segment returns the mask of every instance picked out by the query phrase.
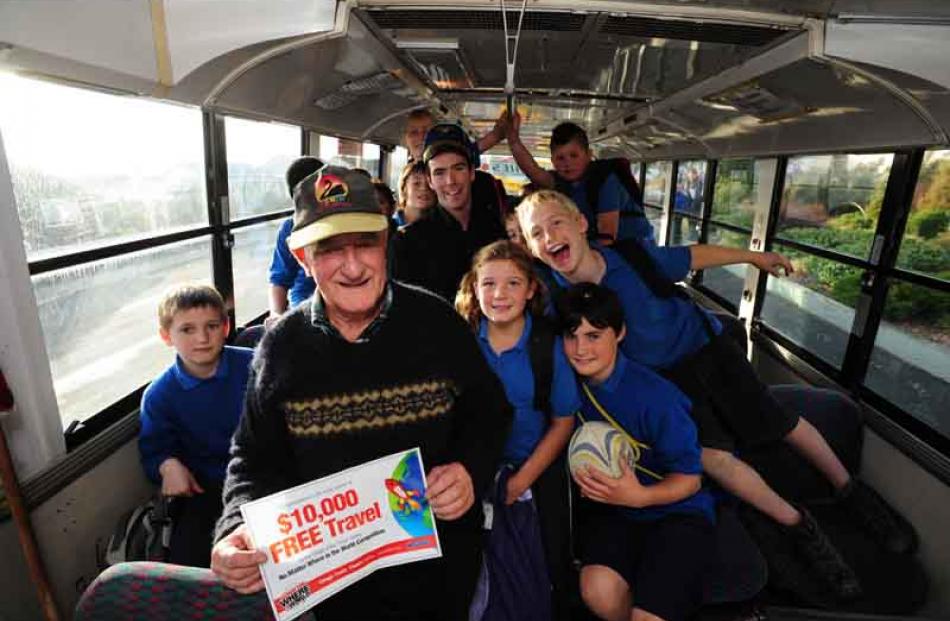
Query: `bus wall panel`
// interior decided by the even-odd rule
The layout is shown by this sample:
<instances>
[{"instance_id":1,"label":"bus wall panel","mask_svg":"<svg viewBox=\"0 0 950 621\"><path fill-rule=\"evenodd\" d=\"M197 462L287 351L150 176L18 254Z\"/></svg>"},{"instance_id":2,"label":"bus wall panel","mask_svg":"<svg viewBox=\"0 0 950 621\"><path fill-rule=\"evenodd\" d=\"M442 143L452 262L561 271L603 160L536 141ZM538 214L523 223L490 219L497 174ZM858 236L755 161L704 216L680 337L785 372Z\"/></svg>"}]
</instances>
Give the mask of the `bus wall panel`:
<instances>
[{"instance_id":1,"label":"bus wall panel","mask_svg":"<svg viewBox=\"0 0 950 621\"><path fill-rule=\"evenodd\" d=\"M18 535L16 525L12 518L0 523L0 548L3 552L3 561L0 565L0 621L35 621L43 617L36 592L30 580ZM72 618L70 613L62 618Z\"/></svg>"}]
</instances>

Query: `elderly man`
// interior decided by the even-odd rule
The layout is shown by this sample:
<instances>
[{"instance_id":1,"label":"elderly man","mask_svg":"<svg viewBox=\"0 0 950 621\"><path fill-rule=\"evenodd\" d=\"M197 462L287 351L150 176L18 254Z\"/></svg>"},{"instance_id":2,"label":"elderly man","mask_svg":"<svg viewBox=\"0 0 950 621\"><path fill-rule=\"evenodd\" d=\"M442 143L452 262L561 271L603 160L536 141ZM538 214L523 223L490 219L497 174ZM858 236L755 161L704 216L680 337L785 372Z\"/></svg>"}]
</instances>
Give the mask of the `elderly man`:
<instances>
[{"instance_id":1,"label":"elderly man","mask_svg":"<svg viewBox=\"0 0 950 621\"><path fill-rule=\"evenodd\" d=\"M481 512L474 495L489 487L512 416L503 389L484 361L469 330L447 304L427 293L386 279L387 218L380 212L370 181L350 170L329 166L303 179L295 195L294 227L287 243L318 285L310 305L302 305L283 316L264 338L252 366L244 414L235 437L224 492L225 508L217 529L211 569L230 587L247 594L263 588L257 565L265 560L264 553L252 547L238 507L245 502L405 449L419 446L429 471L427 496L437 520L444 557L380 570L317 606L319 619L465 619L480 565Z\"/></svg>"}]
</instances>

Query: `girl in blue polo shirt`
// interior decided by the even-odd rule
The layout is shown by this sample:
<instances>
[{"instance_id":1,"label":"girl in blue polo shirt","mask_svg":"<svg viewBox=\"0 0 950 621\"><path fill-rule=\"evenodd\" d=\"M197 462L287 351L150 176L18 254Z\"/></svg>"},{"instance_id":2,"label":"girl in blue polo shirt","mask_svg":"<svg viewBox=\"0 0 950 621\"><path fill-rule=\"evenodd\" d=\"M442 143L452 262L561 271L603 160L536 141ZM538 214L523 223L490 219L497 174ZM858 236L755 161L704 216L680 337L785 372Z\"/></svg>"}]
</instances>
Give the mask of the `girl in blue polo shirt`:
<instances>
[{"instance_id":1,"label":"girl in blue polo shirt","mask_svg":"<svg viewBox=\"0 0 950 621\"><path fill-rule=\"evenodd\" d=\"M506 505L533 498L538 512L549 573L555 589L555 610L559 610L558 594L563 594L569 560L567 529L567 488L563 458L564 451L573 430L574 416L580 406L576 382L563 352L561 338L553 334L544 317L544 289L534 270L532 259L522 247L509 241L498 241L483 248L474 256L472 269L463 277L456 300L456 308L477 333L478 343L489 365L500 378L515 413L503 454L504 463L513 470L507 482ZM535 394L536 381L531 359L532 337L539 338L542 330L551 331L550 343L553 362L547 412L539 411Z\"/></svg>"}]
</instances>

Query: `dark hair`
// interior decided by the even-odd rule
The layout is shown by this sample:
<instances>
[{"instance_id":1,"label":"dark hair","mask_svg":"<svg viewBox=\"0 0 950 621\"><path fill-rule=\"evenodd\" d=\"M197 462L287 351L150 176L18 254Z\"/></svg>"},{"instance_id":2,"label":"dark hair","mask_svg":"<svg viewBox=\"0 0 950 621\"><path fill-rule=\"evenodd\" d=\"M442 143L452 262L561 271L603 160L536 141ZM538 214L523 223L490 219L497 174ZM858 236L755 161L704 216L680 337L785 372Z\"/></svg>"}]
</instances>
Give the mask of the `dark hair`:
<instances>
[{"instance_id":1,"label":"dark hair","mask_svg":"<svg viewBox=\"0 0 950 621\"><path fill-rule=\"evenodd\" d=\"M296 186L306 177L324 167L325 164L320 159L310 156L303 156L293 161L288 168L285 174L285 180L291 197L293 197Z\"/></svg>"},{"instance_id":2,"label":"dark hair","mask_svg":"<svg viewBox=\"0 0 950 621\"><path fill-rule=\"evenodd\" d=\"M378 178L374 178L372 182L374 189L377 193L377 197L382 197L387 202L388 206L387 216L391 216L395 210L396 206L396 199L394 194L387 184Z\"/></svg>"},{"instance_id":3,"label":"dark hair","mask_svg":"<svg viewBox=\"0 0 950 621\"><path fill-rule=\"evenodd\" d=\"M423 156L423 160L427 166L430 161L436 157L445 153L454 153L463 156L469 168L473 167L470 151L460 143L448 141L441 141L432 144L426 148ZM427 167L427 174L429 173Z\"/></svg>"},{"instance_id":4,"label":"dark hair","mask_svg":"<svg viewBox=\"0 0 950 621\"><path fill-rule=\"evenodd\" d=\"M624 325L624 314L619 298L613 291L605 287L589 283L580 283L560 292L555 296L554 303L559 327L561 334L572 334L584 320L596 328L601 329L612 328L619 334Z\"/></svg>"},{"instance_id":5,"label":"dark hair","mask_svg":"<svg viewBox=\"0 0 950 621\"><path fill-rule=\"evenodd\" d=\"M568 122L563 122L555 127L552 131L550 142L550 149L552 153L555 148L566 145L571 142L576 142L586 150L589 149L589 142L588 137L584 129L574 123Z\"/></svg>"},{"instance_id":6,"label":"dark hair","mask_svg":"<svg viewBox=\"0 0 950 621\"><path fill-rule=\"evenodd\" d=\"M229 319L223 298L215 288L209 285L199 284L187 284L178 286L167 291L159 303L158 314L160 327L166 330L170 329L175 313L196 308L209 307L219 312L223 321Z\"/></svg>"}]
</instances>

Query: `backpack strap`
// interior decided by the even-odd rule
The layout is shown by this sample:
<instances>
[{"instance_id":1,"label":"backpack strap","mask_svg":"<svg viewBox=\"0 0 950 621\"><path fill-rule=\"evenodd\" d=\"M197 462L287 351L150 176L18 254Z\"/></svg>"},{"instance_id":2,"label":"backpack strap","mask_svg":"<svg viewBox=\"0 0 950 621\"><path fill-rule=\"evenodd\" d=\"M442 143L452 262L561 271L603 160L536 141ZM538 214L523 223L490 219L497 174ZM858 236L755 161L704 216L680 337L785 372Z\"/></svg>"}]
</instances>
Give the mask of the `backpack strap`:
<instances>
[{"instance_id":1,"label":"backpack strap","mask_svg":"<svg viewBox=\"0 0 950 621\"><path fill-rule=\"evenodd\" d=\"M634 454L634 469L641 471L657 480L661 480L663 477L655 472L639 464L640 456L643 450L650 450L650 446L636 439L610 415L608 411L599 403L590 390L585 382L581 381L580 383L586 397L598 412L606 420L626 439ZM587 422L579 411L578 416L583 423Z\"/></svg>"},{"instance_id":2,"label":"backpack strap","mask_svg":"<svg viewBox=\"0 0 950 621\"><path fill-rule=\"evenodd\" d=\"M631 199L634 210L620 213L621 217L636 217L645 218L642 192L637 181L633 176L630 170L630 163L626 158L618 157L599 160L595 160L590 163L586 176L586 191L588 203L593 206L593 210L596 214L599 202L600 190L610 175L614 174Z\"/></svg>"},{"instance_id":3,"label":"backpack strap","mask_svg":"<svg viewBox=\"0 0 950 621\"><path fill-rule=\"evenodd\" d=\"M551 393L553 382L555 331L550 321L544 317L532 317L532 330L529 340L529 355L534 381L534 408L550 417L551 411Z\"/></svg>"}]
</instances>

